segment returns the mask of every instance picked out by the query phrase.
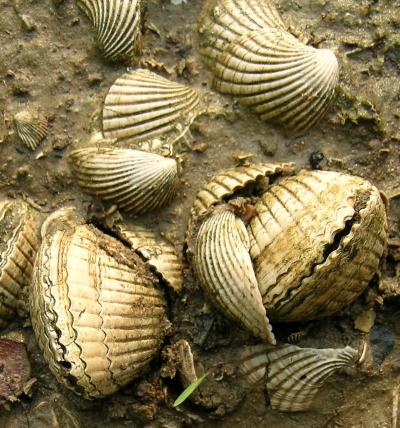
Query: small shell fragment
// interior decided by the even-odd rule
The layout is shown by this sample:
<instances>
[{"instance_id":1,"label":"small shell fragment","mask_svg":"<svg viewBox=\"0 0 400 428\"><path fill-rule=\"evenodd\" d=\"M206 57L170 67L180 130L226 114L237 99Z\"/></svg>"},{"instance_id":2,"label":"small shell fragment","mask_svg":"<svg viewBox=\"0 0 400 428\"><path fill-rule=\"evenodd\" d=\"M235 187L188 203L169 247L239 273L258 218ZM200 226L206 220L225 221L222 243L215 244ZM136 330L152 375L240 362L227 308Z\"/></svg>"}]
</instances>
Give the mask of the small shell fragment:
<instances>
[{"instance_id":1,"label":"small shell fragment","mask_svg":"<svg viewBox=\"0 0 400 428\"><path fill-rule=\"evenodd\" d=\"M131 381L147 365L159 348L163 338L166 324L165 311L166 301L157 286L157 280L140 258L115 239L86 224L70 209L63 209L51 215L42 228L43 241L35 263L33 283L30 292L30 300L32 324L40 347L52 372L62 384L88 399L103 397L114 392Z\"/></svg>"},{"instance_id":2,"label":"small shell fragment","mask_svg":"<svg viewBox=\"0 0 400 428\"><path fill-rule=\"evenodd\" d=\"M98 146L100 147L87 147L75 150L70 153L70 160L79 185L89 194L94 195L103 200L110 201L127 212L139 215L165 205L174 195L179 183L177 162L171 158L165 158L159 155L132 149Z\"/></svg>"},{"instance_id":3,"label":"small shell fragment","mask_svg":"<svg viewBox=\"0 0 400 428\"><path fill-rule=\"evenodd\" d=\"M145 69L139 69L127 72L115 81L105 99L103 111L103 133L106 138L111 138L131 143L135 143L156 137L174 130L179 122L185 119L187 115L191 114L198 105L200 101L199 93L196 89L171 81Z\"/></svg>"},{"instance_id":4,"label":"small shell fragment","mask_svg":"<svg viewBox=\"0 0 400 428\"><path fill-rule=\"evenodd\" d=\"M357 361L359 352L348 346L342 349L323 349L301 348L291 345L285 345L273 350L267 352L268 364L266 383L272 409L284 412L293 412L304 411L309 409L315 396L318 392L328 377L335 373L337 370L349 366L353 366Z\"/></svg>"},{"instance_id":5,"label":"small shell fragment","mask_svg":"<svg viewBox=\"0 0 400 428\"><path fill-rule=\"evenodd\" d=\"M111 61L125 60L129 61L139 49L141 36L141 0L77 0L78 6L87 16L90 20L94 30L97 43L105 58Z\"/></svg>"},{"instance_id":6,"label":"small shell fragment","mask_svg":"<svg viewBox=\"0 0 400 428\"><path fill-rule=\"evenodd\" d=\"M29 285L31 281L32 271L34 261L39 245L40 237L39 239L40 218L38 214L25 202L21 200L9 200L5 199L0 201L0 328L5 327L9 319L15 316L18 304L23 288Z\"/></svg>"},{"instance_id":7,"label":"small shell fragment","mask_svg":"<svg viewBox=\"0 0 400 428\"><path fill-rule=\"evenodd\" d=\"M23 143L28 147L33 150L35 150L41 141L47 136L48 128L48 122L45 116L44 116L37 110L33 108L28 108L15 114L14 118L14 122L17 134Z\"/></svg>"},{"instance_id":8,"label":"small shell fragment","mask_svg":"<svg viewBox=\"0 0 400 428\"><path fill-rule=\"evenodd\" d=\"M275 339L263 306L261 298L249 253L249 241L244 223L230 211L226 210L217 210L206 220L202 224L196 238L193 263L196 275L204 291L208 296L222 311L229 318L239 323L250 331L254 335L269 343L275 343Z\"/></svg>"}]
</instances>

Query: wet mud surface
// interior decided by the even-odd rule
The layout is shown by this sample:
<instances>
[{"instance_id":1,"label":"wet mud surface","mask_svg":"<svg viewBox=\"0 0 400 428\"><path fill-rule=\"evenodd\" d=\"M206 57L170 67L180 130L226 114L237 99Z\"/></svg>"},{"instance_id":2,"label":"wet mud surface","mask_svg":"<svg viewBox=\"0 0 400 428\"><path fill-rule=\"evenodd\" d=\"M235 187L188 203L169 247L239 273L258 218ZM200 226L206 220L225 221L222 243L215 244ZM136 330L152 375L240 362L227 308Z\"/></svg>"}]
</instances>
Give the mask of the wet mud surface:
<instances>
[{"instance_id":1,"label":"wet mud surface","mask_svg":"<svg viewBox=\"0 0 400 428\"><path fill-rule=\"evenodd\" d=\"M255 427L259 426L298 427L392 427L396 415L400 376L400 290L399 286L400 208L400 1L379 0L299 1L281 0L275 2L294 33L315 46L332 48L340 59L341 73L337 99L329 113L319 125L306 134L292 137L262 122L228 97L220 99L228 113L225 117L201 117L192 128L194 151L186 151L182 185L174 201L161 212L139 218L138 222L159 230L183 251L186 226L190 208L198 189L218 170L236 165L239 155L252 154L255 161L294 161L298 169L312 167L347 172L367 178L387 196L390 223L389 242L380 273L371 283L369 290L344 312L335 317L306 324L274 325L274 331L282 342L293 333L301 332L298 346L329 347L357 346L363 340L369 343L369 363L361 370L343 372L332 377L317 397L310 412L287 414L272 411L262 384L248 391L235 370L237 351L256 341L216 312L195 283L189 266L185 264L185 288L179 296L171 294L169 298L169 317L173 326L163 351L141 378L109 398L92 402L81 399L59 385L49 371L36 344L26 311L8 328L23 335L36 382L21 400L0 411L0 427L178 427L190 425L213 427ZM102 102L113 81L127 69L124 65L107 64L96 49L89 23L72 0L0 0L0 196L23 197L46 213L69 203L86 212L93 200L76 186L67 161L68 151L87 141L91 132L99 129ZM210 88L211 75L202 64L197 52L195 28L202 1L191 0L176 6L165 0L149 0L143 38L143 54L137 63L174 80L201 88ZM213 371L202 386L200 403L188 402L176 411L171 405L183 388L168 360L168 346L181 339L188 340L201 370ZM39 106L50 119L50 131L46 139L33 153L18 140L12 126L12 116L27 105ZM362 333L354 324L368 310L377 314L369 333Z\"/></svg>"}]
</instances>

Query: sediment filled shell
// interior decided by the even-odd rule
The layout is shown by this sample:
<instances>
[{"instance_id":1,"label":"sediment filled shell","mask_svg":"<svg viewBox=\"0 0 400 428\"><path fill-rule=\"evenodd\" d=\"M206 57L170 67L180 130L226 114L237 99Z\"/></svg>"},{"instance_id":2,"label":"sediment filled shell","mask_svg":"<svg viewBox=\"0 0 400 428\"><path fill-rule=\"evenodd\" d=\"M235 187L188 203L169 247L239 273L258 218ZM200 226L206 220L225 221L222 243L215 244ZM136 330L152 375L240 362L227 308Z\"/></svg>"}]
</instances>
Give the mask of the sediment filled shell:
<instances>
[{"instance_id":1,"label":"sediment filled shell","mask_svg":"<svg viewBox=\"0 0 400 428\"><path fill-rule=\"evenodd\" d=\"M342 349L323 349L301 348L291 345L285 345L276 349L267 352L268 363L266 383L271 406L274 410L289 412L305 411L310 407L314 398L328 377L335 373L338 369L354 365L358 358L358 352L350 347L346 347Z\"/></svg>"},{"instance_id":2,"label":"sediment filled shell","mask_svg":"<svg viewBox=\"0 0 400 428\"><path fill-rule=\"evenodd\" d=\"M283 179L264 193L255 206L256 216L251 220L247 229L251 240L250 252L254 265L259 288L269 317L274 320L285 322L309 320L331 315L346 307L362 293L377 270L387 237L387 223L385 209L378 190L367 181L361 178L340 173L327 171L304 171L295 176Z\"/></svg>"},{"instance_id":3,"label":"sediment filled shell","mask_svg":"<svg viewBox=\"0 0 400 428\"><path fill-rule=\"evenodd\" d=\"M159 136L173 130L179 121L184 119L188 114L192 113L200 101L199 93L197 90L164 78L148 70L138 69L126 73L115 81L105 99L103 111L103 133L106 138L113 138L131 143L139 142Z\"/></svg>"},{"instance_id":4,"label":"sediment filled shell","mask_svg":"<svg viewBox=\"0 0 400 428\"><path fill-rule=\"evenodd\" d=\"M19 200L9 200L5 199L0 201L0 328L5 327L9 319L15 316L17 308L18 302L21 298L21 293L24 287L28 286L31 281L33 263L39 246L39 241L40 217L26 202Z\"/></svg>"},{"instance_id":5,"label":"sediment filled shell","mask_svg":"<svg viewBox=\"0 0 400 428\"><path fill-rule=\"evenodd\" d=\"M173 290L177 292L181 291L183 283L183 270L182 261L178 255L174 246L155 232L147 228L137 225L132 224L128 225L120 223L115 225L113 229L122 240L130 245L131 249L146 259L149 264L155 269Z\"/></svg>"},{"instance_id":6,"label":"sediment filled shell","mask_svg":"<svg viewBox=\"0 0 400 428\"><path fill-rule=\"evenodd\" d=\"M33 108L28 108L15 114L14 118L14 122L17 134L23 143L28 147L33 150L35 150L41 141L46 137L48 130L48 122L45 116L43 115L37 110Z\"/></svg>"},{"instance_id":7,"label":"sediment filled shell","mask_svg":"<svg viewBox=\"0 0 400 428\"><path fill-rule=\"evenodd\" d=\"M165 324L165 300L157 285L157 280L142 260L118 241L80 220L72 209L63 209L53 214L42 226L43 241L35 263L33 283L30 291L30 301L32 324L40 347L51 370L60 382L77 393L91 399L109 395L131 381L147 364L157 351L163 339Z\"/></svg>"},{"instance_id":8,"label":"sediment filled shell","mask_svg":"<svg viewBox=\"0 0 400 428\"><path fill-rule=\"evenodd\" d=\"M196 275L203 289L207 295L222 311L227 317L239 323L247 329L254 335L270 343L275 343L275 339L263 306L261 298L249 253L249 240L244 223L228 209L218 209L210 217L203 222L197 235L194 251L194 259L193 263Z\"/></svg>"},{"instance_id":9,"label":"sediment filled shell","mask_svg":"<svg viewBox=\"0 0 400 428\"><path fill-rule=\"evenodd\" d=\"M165 158L159 155L132 149L99 146L97 147L87 147L70 152L70 161L78 183L86 192L99 198L113 203L127 212L134 214L142 214L166 204L174 195L179 183L177 162L171 158Z\"/></svg>"},{"instance_id":10,"label":"sediment filled shell","mask_svg":"<svg viewBox=\"0 0 400 428\"><path fill-rule=\"evenodd\" d=\"M129 60L139 51L141 35L141 0L76 0L79 7L88 17L94 29L96 41L105 58L111 61L124 60Z\"/></svg>"}]
</instances>

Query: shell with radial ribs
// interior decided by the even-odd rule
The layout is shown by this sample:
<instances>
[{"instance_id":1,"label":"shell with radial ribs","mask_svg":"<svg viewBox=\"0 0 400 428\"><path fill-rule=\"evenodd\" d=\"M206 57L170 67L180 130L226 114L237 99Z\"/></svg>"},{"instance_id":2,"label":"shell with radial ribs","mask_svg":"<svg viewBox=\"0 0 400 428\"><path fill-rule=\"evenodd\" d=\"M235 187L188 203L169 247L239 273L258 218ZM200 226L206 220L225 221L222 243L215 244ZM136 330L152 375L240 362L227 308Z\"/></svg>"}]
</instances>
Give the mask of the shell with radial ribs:
<instances>
[{"instance_id":1,"label":"shell with radial ribs","mask_svg":"<svg viewBox=\"0 0 400 428\"><path fill-rule=\"evenodd\" d=\"M306 131L316 124L326 113L333 99L339 76L339 65L333 52L327 49L318 49L305 45L283 28L281 21L277 21L274 14L269 11L269 2L261 2L265 7L265 16L271 16L272 24L263 21L253 25L244 25L250 19L244 7L235 15L235 22L243 22L243 26L238 26L236 36L233 35L234 26L221 26L220 30L215 30L215 22L209 19L201 27L203 33L218 34L218 37L204 37L201 50L214 74L214 88L223 93L238 97L241 103L252 107L262 120L273 122L294 133ZM233 0L220 0L215 8L224 10ZM220 13L225 21L227 14L213 10L221 22ZM247 0L239 3L251 5L255 0ZM208 23L209 27L203 27Z\"/></svg>"},{"instance_id":2,"label":"shell with radial ribs","mask_svg":"<svg viewBox=\"0 0 400 428\"><path fill-rule=\"evenodd\" d=\"M96 41L105 58L111 61L116 61L121 60L129 62L140 49L141 31L141 0L76 0L79 7L88 17L91 22L95 35Z\"/></svg>"},{"instance_id":3,"label":"shell with radial ribs","mask_svg":"<svg viewBox=\"0 0 400 428\"><path fill-rule=\"evenodd\" d=\"M40 347L51 370L60 382L78 394L90 399L103 397L111 394L134 379L149 362L158 350L162 342L167 321L165 317L165 300L157 285L157 280L143 260L118 241L79 219L73 209L62 209L50 216L42 227L42 242L34 268L34 276L30 294L32 324Z\"/></svg>"},{"instance_id":4,"label":"shell with radial ribs","mask_svg":"<svg viewBox=\"0 0 400 428\"><path fill-rule=\"evenodd\" d=\"M120 141L135 143L154 138L175 130L179 124L193 114L200 101L199 93L196 89L168 80L146 69L130 70L115 81L105 99L102 116L103 130L105 138L114 138Z\"/></svg>"},{"instance_id":5,"label":"shell with radial ribs","mask_svg":"<svg viewBox=\"0 0 400 428\"><path fill-rule=\"evenodd\" d=\"M263 301L270 319L283 322L311 320L335 314L350 304L363 292L378 269L387 236L387 222L385 208L378 189L362 178L329 171L302 171L296 176L283 179L264 193L255 206L256 215L251 220L247 229L251 240L250 252Z\"/></svg>"},{"instance_id":6,"label":"shell with radial ribs","mask_svg":"<svg viewBox=\"0 0 400 428\"><path fill-rule=\"evenodd\" d=\"M179 184L178 171L178 165L175 159L163 157L159 155L133 149L119 148L103 145L105 146L87 147L75 150L70 153L70 162L75 173L77 181L84 191L103 200L112 202L127 212L139 215L160 207L166 204L174 195Z\"/></svg>"},{"instance_id":7,"label":"shell with radial ribs","mask_svg":"<svg viewBox=\"0 0 400 428\"><path fill-rule=\"evenodd\" d=\"M39 247L39 240L40 218L37 212L25 202L21 200L9 200L5 199L0 201L0 328L5 327L8 320L14 316L18 307L18 302L22 297L21 293L24 287L28 286L31 281L34 260Z\"/></svg>"},{"instance_id":8,"label":"shell with radial ribs","mask_svg":"<svg viewBox=\"0 0 400 428\"><path fill-rule=\"evenodd\" d=\"M23 143L28 147L33 150L35 150L41 141L46 137L48 130L48 122L45 116L36 109L32 108L28 108L15 114L14 118L14 122L17 134Z\"/></svg>"}]
</instances>

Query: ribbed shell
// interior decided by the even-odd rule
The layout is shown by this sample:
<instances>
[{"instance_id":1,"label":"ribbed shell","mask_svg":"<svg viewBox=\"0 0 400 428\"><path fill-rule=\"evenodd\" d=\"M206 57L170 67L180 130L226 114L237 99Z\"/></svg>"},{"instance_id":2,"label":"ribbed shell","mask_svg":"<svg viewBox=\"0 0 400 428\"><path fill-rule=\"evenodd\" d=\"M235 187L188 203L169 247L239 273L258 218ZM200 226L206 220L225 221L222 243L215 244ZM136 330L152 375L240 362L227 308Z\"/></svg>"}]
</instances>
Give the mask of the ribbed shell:
<instances>
[{"instance_id":1,"label":"ribbed shell","mask_svg":"<svg viewBox=\"0 0 400 428\"><path fill-rule=\"evenodd\" d=\"M242 35L255 30L259 31L266 27L276 27L284 30L285 26L278 12L272 3L268 0L211 0L206 2L202 14L199 27L201 52L206 62L212 67L220 54L226 47L229 43Z\"/></svg>"},{"instance_id":2,"label":"ribbed shell","mask_svg":"<svg viewBox=\"0 0 400 428\"><path fill-rule=\"evenodd\" d=\"M236 39L221 54L215 62L213 70L215 75L214 86L220 92L238 97L241 103L252 107L262 120L269 121L276 123L293 132L306 131L318 122L325 114L333 99L339 76L339 69L337 59L332 51L325 49L317 49L305 45L289 33L278 29L265 28L251 32Z\"/></svg>"},{"instance_id":3,"label":"ribbed shell","mask_svg":"<svg viewBox=\"0 0 400 428\"><path fill-rule=\"evenodd\" d=\"M35 150L41 141L46 137L48 130L48 122L46 118L38 111L34 109L29 108L15 114L14 118L14 122L17 134L23 143L28 147L33 150Z\"/></svg>"},{"instance_id":4,"label":"ribbed shell","mask_svg":"<svg viewBox=\"0 0 400 428\"><path fill-rule=\"evenodd\" d=\"M249 239L243 222L228 210L217 210L201 225L196 239L193 264L196 275L205 293L221 310L227 317L239 323L254 335L270 343L275 343L275 339L264 308L249 254Z\"/></svg>"},{"instance_id":5,"label":"ribbed shell","mask_svg":"<svg viewBox=\"0 0 400 428\"><path fill-rule=\"evenodd\" d=\"M352 302L367 286L377 269L384 247L387 235L387 223L385 209L378 190L367 181L360 178L340 173L324 171L304 171L293 177L285 178L266 192L255 206L257 214L251 221L248 228L251 243L250 252L254 265L260 291L269 317L274 320L285 322L314 319L334 314Z\"/></svg>"},{"instance_id":6,"label":"ribbed shell","mask_svg":"<svg viewBox=\"0 0 400 428\"><path fill-rule=\"evenodd\" d=\"M75 223L61 211L58 219L56 215L50 220L51 224L45 223L42 230L44 237L34 268L34 277L30 297L32 324L40 347L51 370L62 384L87 398L97 398L111 394L135 378L156 353L163 339L164 331L165 301L157 287L155 278L141 259L113 238L88 225Z\"/></svg>"},{"instance_id":7,"label":"ribbed shell","mask_svg":"<svg viewBox=\"0 0 400 428\"><path fill-rule=\"evenodd\" d=\"M112 138L133 143L153 138L174 130L178 122L195 109L201 99L197 90L169 80L147 70L139 69L127 72L115 81L105 99L103 111L103 133L106 138Z\"/></svg>"},{"instance_id":8,"label":"ribbed shell","mask_svg":"<svg viewBox=\"0 0 400 428\"><path fill-rule=\"evenodd\" d=\"M305 411L309 409L315 396L327 378L341 368L354 365L357 360L357 351L348 346L342 349L323 349L301 348L291 345L285 345L273 351L269 351L267 355L269 362L267 372L267 378L266 383L272 409L280 411L289 412Z\"/></svg>"},{"instance_id":9,"label":"ribbed shell","mask_svg":"<svg viewBox=\"0 0 400 428\"><path fill-rule=\"evenodd\" d=\"M134 214L142 214L166 204L174 195L179 183L177 162L171 158L165 158L156 154L135 150L110 147L88 147L71 151L70 158L71 164L76 176L78 183L86 192L99 198L113 203L127 212Z\"/></svg>"},{"instance_id":10,"label":"ribbed shell","mask_svg":"<svg viewBox=\"0 0 400 428\"><path fill-rule=\"evenodd\" d=\"M130 245L133 251L138 253L147 260L148 264L155 268L155 269L173 290L177 292L181 291L183 283L183 270L182 261L178 255L176 250L173 245L163 238L159 236L153 231L144 227L132 224L128 225L122 224L116 224L115 231L119 237Z\"/></svg>"},{"instance_id":11,"label":"ribbed shell","mask_svg":"<svg viewBox=\"0 0 400 428\"><path fill-rule=\"evenodd\" d=\"M271 348L264 344L252 346L247 346L239 352L238 357L238 366L239 372L243 377L246 382L251 385L254 385L263 380L266 374L267 364L268 364L267 351Z\"/></svg>"},{"instance_id":12,"label":"ribbed shell","mask_svg":"<svg viewBox=\"0 0 400 428\"><path fill-rule=\"evenodd\" d=\"M22 298L21 293L22 289L30 284L31 280L33 263L38 250L40 238L39 239L40 219L37 213L26 203L20 200L0 200L0 328L5 327L9 319L15 316L18 300Z\"/></svg>"},{"instance_id":13,"label":"ribbed shell","mask_svg":"<svg viewBox=\"0 0 400 428\"><path fill-rule=\"evenodd\" d=\"M105 58L111 61L124 60L130 60L138 50L140 46L141 30L141 12L140 8L141 4L141 0L76 0L79 7L86 14L90 20L95 34L96 41Z\"/></svg>"}]
</instances>

